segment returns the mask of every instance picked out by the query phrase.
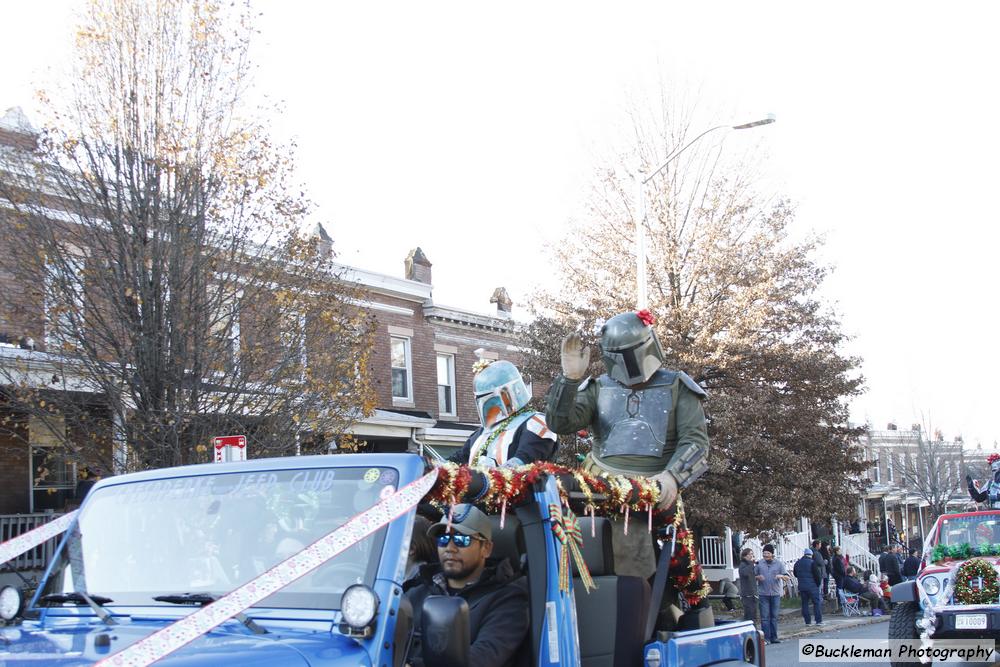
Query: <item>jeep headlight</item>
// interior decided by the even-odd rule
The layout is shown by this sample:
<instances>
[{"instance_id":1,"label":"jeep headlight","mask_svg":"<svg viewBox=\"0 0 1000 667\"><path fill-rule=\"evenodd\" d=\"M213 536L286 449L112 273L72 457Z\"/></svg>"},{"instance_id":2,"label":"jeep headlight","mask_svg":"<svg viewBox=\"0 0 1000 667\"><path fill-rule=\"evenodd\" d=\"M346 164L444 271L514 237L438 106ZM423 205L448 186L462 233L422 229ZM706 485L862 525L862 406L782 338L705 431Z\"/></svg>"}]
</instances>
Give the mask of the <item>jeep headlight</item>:
<instances>
[{"instance_id":1,"label":"jeep headlight","mask_svg":"<svg viewBox=\"0 0 1000 667\"><path fill-rule=\"evenodd\" d=\"M356 584L347 588L342 595L341 610L343 622L355 630L360 630L369 626L374 619L378 608L378 597L371 588L362 584Z\"/></svg>"},{"instance_id":2,"label":"jeep headlight","mask_svg":"<svg viewBox=\"0 0 1000 667\"><path fill-rule=\"evenodd\" d=\"M941 586L939 580L933 576L927 576L922 579L922 585L926 594L930 596L935 596L940 592Z\"/></svg>"},{"instance_id":3,"label":"jeep headlight","mask_svg":"<svg viewBox=\"0 0 1000 667\"><path fill-rule=\"evenodd\" d=\"M0 620L9 621L17 617L21 610L23 601L23 597L20 590L13 586L5 586L0 591Z\"/></svg>"}]
</instances>

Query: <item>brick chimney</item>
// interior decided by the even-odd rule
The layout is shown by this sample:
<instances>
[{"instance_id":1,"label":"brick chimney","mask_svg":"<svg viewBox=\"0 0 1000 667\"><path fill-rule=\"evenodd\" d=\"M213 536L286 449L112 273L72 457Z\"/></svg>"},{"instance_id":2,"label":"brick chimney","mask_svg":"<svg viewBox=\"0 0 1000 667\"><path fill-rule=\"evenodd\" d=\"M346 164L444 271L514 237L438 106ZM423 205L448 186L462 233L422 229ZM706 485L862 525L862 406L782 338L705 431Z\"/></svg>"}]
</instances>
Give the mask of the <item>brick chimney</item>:
<instances>
[{"instance_id":1,"label":"brick chimney","mask_svg":"<svg viewBox=\"0 0 1000 667\"><path fill-rule=\"evenodd\" d=\"M428 285L432 284L432 273L431 269L432 265L424 254L420 247L418 247L410 251L405 260L405 278L411 280L423 283Z\"/></svg>"},{"instance_id":2,"label":"brick chimney","mask_svg":"<svg viewBox=\"0 0 1000 667\"><path fill-rule=\"evenodd\" d=\"M504 287L497 287L494 291L490 299L490 303L495 303L497 307L496 317L508 319L512 317L512 301Z\"/></svg>"},{"instance_id":3,"label":"brick chimney","mask_svg":"<svg viewBox=\"0 0 1000 667\"><path fill-rule=\"evenodd\" d=\"M326 257L332 255L332 240L321 223L317 223L312 232L312 236L317 239L317 245L320 255Z\"/></svg>"},{"instance_id":4,"label":"brick chimney","mask_svg":"<svg viewBox=\"0 0 1000 667\"><path fill-rule=\"evenodd\" d=\"M887 424L887 430L892 431L896 431L898 427L895 423L891 422Z\"/></svg>"}]
</instances>

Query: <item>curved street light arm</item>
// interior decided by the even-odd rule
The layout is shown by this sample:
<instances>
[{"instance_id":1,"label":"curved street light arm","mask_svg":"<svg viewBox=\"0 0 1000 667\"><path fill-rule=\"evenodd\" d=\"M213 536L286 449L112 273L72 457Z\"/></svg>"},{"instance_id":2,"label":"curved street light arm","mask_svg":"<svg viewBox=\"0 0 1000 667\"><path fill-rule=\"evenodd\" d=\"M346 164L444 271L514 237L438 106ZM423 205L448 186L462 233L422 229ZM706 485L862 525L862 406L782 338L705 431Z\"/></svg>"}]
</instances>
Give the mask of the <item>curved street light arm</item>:
<instances>
[{"instance_id":1,"label":"curved street light arm","mask_svg":"<svg viewBox=\"0 0 1000 667\"><path fill-rule=\"evenodd\" d=\"M722 129L728 129L741 130L768 124L775 122L776 118L773 114L769 114L766 118L748 123L737 125L720 125L707 129L682 147L669 155L658 168L644 178L641 171L637 170L634 178L636 205L637 210L635 235L636 257L636 300L638 309L645 309L647 304L646 264L645 249L645 233L644 229L646 216L645 186L674 160L692 145L711 132Z\"/></svg>"},{"instance_id":2,"label":"curved street light arm","mask_svg":"<svg viewBox=\"0 0 1000 667\"><path fill-rule=\"evenodd\" d=\"M720 125L708 129L703 132L679 149L670 154L659 167L642 180L642 184L645 185L657 175L682 153L706 135L716 130L729 128L736 129L734 126L726 125Z\"/></svg>"}]
</instances>

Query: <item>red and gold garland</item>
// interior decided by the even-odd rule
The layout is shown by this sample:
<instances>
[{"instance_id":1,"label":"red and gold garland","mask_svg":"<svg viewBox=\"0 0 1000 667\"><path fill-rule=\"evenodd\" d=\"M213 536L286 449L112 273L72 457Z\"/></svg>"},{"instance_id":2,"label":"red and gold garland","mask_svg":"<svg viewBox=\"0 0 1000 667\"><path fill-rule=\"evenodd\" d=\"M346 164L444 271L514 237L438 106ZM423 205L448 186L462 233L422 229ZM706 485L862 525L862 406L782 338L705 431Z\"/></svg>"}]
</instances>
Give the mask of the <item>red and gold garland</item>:
<instances>
[{"instance_id":1,"label":"red and gold garland","mask_svg":"<svg viewBox=\"0 0 1000 667\"><path fill-rule=\"evenodd\" d=\"M560 476L573 477L587 500L588 512L606 515L630 511L647 511L652 509L659 499L660 489L657 483L645 478L632 479L621 476L606 476L596 477L580 469L574 469L548 462L540 462L518 467L474 468L449 462L440 465L438 479L426 499L440 506L461 502L470 487L473 470L484 475L488 481L488 486L479 497L467 500L493 511L503 511L506 505L518 505L526 500L534 484L545 476L555 476L561 498L565 504L569 495L558 481ZM657 524L661 526L672 513L654 512L661 519ZM603 500L596 499L595 495L604 496Z\"/></svg>"}]
</instances>

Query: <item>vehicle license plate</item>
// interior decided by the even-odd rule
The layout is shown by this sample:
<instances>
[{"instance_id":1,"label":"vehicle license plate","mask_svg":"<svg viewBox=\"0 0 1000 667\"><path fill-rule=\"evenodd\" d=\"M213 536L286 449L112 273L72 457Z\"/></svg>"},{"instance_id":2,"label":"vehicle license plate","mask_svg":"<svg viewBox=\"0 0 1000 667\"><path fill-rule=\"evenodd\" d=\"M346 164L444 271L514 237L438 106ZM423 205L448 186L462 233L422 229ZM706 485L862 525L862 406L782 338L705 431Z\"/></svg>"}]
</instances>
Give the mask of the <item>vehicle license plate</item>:
<instances>
[{"instance_id":1,"label":"vehicle license plate","mask_svg":"<svg viewBox=\"0 0 1000 667\"><path fill-rule=\"evenodd\" d=\"M984 614L961 614L956 617L956 629L987 629L987 616Z\"/></svg>"}]
</instances>

